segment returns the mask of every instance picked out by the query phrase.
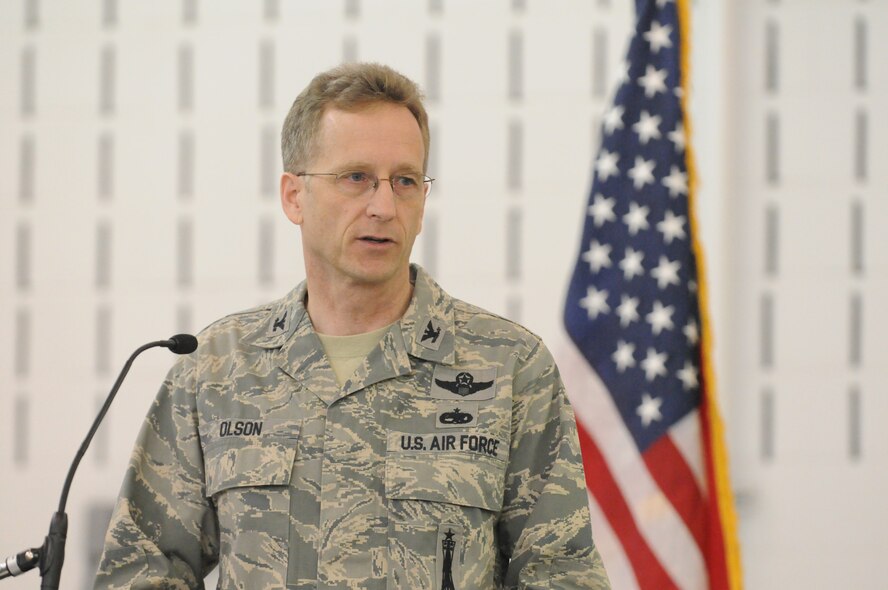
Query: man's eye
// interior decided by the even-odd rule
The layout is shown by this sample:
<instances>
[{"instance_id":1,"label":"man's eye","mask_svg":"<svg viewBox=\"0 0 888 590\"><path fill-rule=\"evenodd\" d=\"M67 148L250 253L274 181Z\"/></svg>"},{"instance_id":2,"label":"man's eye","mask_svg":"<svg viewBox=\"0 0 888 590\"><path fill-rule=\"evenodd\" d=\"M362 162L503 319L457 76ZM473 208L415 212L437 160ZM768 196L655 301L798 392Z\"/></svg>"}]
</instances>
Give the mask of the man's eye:
<instances>
[{"instance_id":1,"label":"man's eye","mask_svg":"<svg viewBox=\"0 0 888 590\"><path fill-rule=\"evenodd\" d=\"M397 185L407 188L411 188L417 186L419 183L418 178L414 175L399 175L395 177L395 181Z\"/></svg>"},{"instance_id":2,"label":"man's eye","mask_svg":"<svg viewBox=\"0 0 888 590\"><path fill-rule=\"evenodd\" d=\"M363 172L355 171L347 172L340 175L340 180L346 182L356 184L366 184L370 182L370 178L368 174Z\"/></svg>"}]
</instances>

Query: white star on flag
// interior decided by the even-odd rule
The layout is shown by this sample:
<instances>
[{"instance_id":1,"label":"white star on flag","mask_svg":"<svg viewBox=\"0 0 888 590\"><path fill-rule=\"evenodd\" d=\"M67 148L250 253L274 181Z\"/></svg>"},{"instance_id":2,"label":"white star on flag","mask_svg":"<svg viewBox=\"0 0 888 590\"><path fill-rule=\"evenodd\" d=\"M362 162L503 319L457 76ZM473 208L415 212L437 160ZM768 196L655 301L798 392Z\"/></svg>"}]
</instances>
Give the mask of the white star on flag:
<instances>
[{"instance_id":1,"label":"white star on flag","mask_svg":"<svg viewBox=\"0 0 888 590\"><path fill-rule=\"evenodd\" d=\"M651 52L655 54L659 53L660 49L672 47L672 42L670 38L672 27L668 25L661 25L658 21L653 21L650 28L643 36L650 46Z\"/></svg>"},{"instance_id":2,"label":"white star on flag","mask_svg":"<svg viewBox=\"0 0 888 590\"><path fill-rule=\"evenodd\" d=\"M618 70L617 84L622 85L627 82L628 82L630 78L629 74L630 64L625 60L620 63Z\"/></svg>"},{"instance_id":3,"label":"white star on flag","mask_svg":"<svg viewBox=\"0 0 888 590\"><path fill-rule=\"evenodd\" d=\"M614 212L615 199L606 197L601 194L595 194L593 204L588 207L588 212L593 218L596 227L600 227L607 221L613 221L617 218Z\"/></svg>"},{"instance_id":4,"label":"white star on flag","mask_svg":"<svg viewBox=\"0 0 888 590\"><path fill-rule=\"evenodd\" d=\"M634 188L638 190L642 189L646 184L650 184L654 182L654 176L653 172L656 165L656 160L646 160L640 156L636 156L635 165L629 170L628 175L633 181Z\"/></svg>"},{"instance_id":5,"label":"white star on flag","mask_svg":"<svg viewBox=\"0 0 888 590\"><path fill-rule=\"evenodd\" d=\"M652 381L657 377L665 376L667 371L665 365L667 359L667 355L665 352L661 353L656 352L653 348L649 348L646 357L641 363L642 369L644 370L647 381Z\"/></svg>"},{"instance_id":6,"label":"white star on flag","mask_svg":"<svg viewBox=\"0 0 888 590\"><path fill-rule=\"evenodd\" d=\"M632 279L635 276L639 276L643 274L642 260L644 256L642 252L637 251L630 247L626 249L625 255L619 264L624 273L624 279L628 281Z\"/></svg>"},{"instance_id":7,"label":"white star on flag","mask_svg":"<svg viewBox=\"0 0 888 590\"><path fill-rule=\"evenodd\" d=\"M674 311L674 306L665 306L659 301L655 301L653 305L653 310L645 316L647 322L651 324L653 335L659 335L665 329L670 330L674 328L674 324L672 318Z\"/></svg>"},{"instance_id":8,"label":"white star on flag","mask_svg":"<svg viewBox=\"0 0 888 590\"><path fill-rule=\"evenodd\" d=\"M627 327L630 323L639 319L637 308L639 304L639 299L623 294L621 297L621 302L615 311L620 318L621 327Z\"/></svg>"},{"instance_id":9,"label":"white star on flag","mask_svg":"<svg viewBox=\"0 0 888 590\"><path fill-rule=\"evenodd\" d=\"M690 361L686 361L684 367L676 373L678 378L682 382L684 391L689 391L698 387L699 383L696 369Z\"/></svg>"},{"instance_id":10,"label":"white star on flag","mask_svg":"<svg viewBox=\"0 0 888 590\"><path fill-rule=\"evenodd\" d=\"M683 332L689 343L692 346L697 344L699 340L699 336L698 329L696 321L692 319L688 323L683 329Z\"/></svg>"},{"instance_id":11,"label":"white star on flag","mask_svg":"<svg viewBox=\"0 0 888 590\"><path fill-rule=\"evenodd\" d=\"M640 206L633 201L630 205L630 211L623 216L623 221L627 226L629 234L635 236L640 230L649 228L649 223L647 220L647 216L649 212L649 208L645 206Z\"/></svg>"},{"instance_id":12,"label":"white star on flag","mask_svg":"<svg viewBox=\"0 0 888 590\"><path fill-rule=\"evenodd\" d=\"M589 250L582 254L582 259L590 264L590 271L597 273L603 268L610 267L612 264L610 257L610 253L613 248L609 245L602 245L596 240L590 243Z\"/></svg>"},{"instance_id":13,"label":"white star on flag","mask_svg":"<svg viewBox=\"0 0 888 590\"><path fill-rule=\"evenodd\" d=\"M616 105L609 109L603 118L603 124L606 134L611 135L616 129L623 129L624 125L622 118L625 112L625 108L620 105Z\"/></svg>"},{"instance_id":14,"label":"white star on flag","mask_svg":"<svg viewBox=\"0 0 888 590\"><path fill-rule=\"evenodd\" d=\"M638 122L632 125L632 129L639 135L639 142L643 145L647 144L652 139L661 139L661 134L659 127L662 121L662 117L658 115L652 115L647 111L642 111Z\"/></svg>"},{"instance_id":15,"label":"white star on flag","mask_svg":"<svg viewBox=\"0 0 888 590\"><path fill-rule=\"evenodd\" d=\"M671 210L667 210L663 220L658 223L656 227L663 235L666 244L671 244L675 238L684 239L686 234L683 228L685 220L685 216L676 216Z\"/></svg>"},{"instance_id":16,"label":"white star on flag","mask_svg":"<svg viewBox=\"0 0 888 590\"><path fill-rule=\"evenodd\" d=\"M649 64L646 67L646 74L638 79L638 84L644 88L646 98L653 98L659 92L665 93L667 89L666 83L667 69L658 69Z\"/></svg>"},{"instance_id":17,"label":"white star on flag","mask_svg":"<svg viewBox=\"0 0 888 590\"><path fill-rule=\"evenodd\" d=\"M664 289L669 285L679 285L679 281L678 272L681 264L677 261L670 261L665 256L661 256L658 266L651 271L651 275L655 278L660 289Z\"/></svg>"},{"instance_id":18,"label":"white star on flag","mask_svg":"<svg viewBox=\"0 0 888 590\"><path fill-rule=\"evenodd\" d=\"M620 340L617 345L617 349L613 354L611 358L615 363L619 372L622 373L628 368L634 367L636 363L634 356L635 346L636 345Z\"/></svg>"},{"instance_id":19,"label":"white star on flag","mask_svg":"<svg viewBox=\"0 0 888 590\"><path fill-rule=\"evenodd\" d=\"M660 409L662 402L662 398L653 398L645 392L642 397L642 401L636 410L637 415L641 418L643 426L648 427L653 421L663 419Z\"/></svg>"},{"instance_id":20,"label":"white star on flag","mask_svg":"<svg viewBox=\"0 0 888 590\"><path fill-rule=\"evenodd\" d=\"M595 166L599 176L600 180L605 181L610 177L619 175L619 171L617 165L619 158L618 154L602 150Z\"/></svg>"},{"instance_id":21,"label":"white star on flag","mask_svg":"<svg viewBox=\"0 0 888 590\"><path fill-rule=\"evenodd\" d=\"M610 308L606 301L609 293L605 290L599 290L591 286L587 288L587 294L584 298L580 300L579 305L586 310L590 319L595 319L599 314L609 312Z\"/></svg>"},{"instance_id":22,"label":"white star on flag","mask_svg":"<svg viewBox=\"0 0 888 590\"><path fill-rule=\"evenodd\" d=\"M671 166L670 174L662 179L662 184L668 188L670 196L674 198L681 194L686 195L688 190L687 179L687 174L683 172L676 166ZM630 169L630 177L632 173Z\"/></svg>"},{"instance_id":23,"label":"white star on flag","mask_svg":"<svg viewBox=\"0 0 888 590\"><path fill-rule=\"evenodd\" d=\"M679 121L676 125L675 129L667 134L667 136L673 143L677 152L684 151L686 142L683 123Z\"/></svg>"}]
</instances>

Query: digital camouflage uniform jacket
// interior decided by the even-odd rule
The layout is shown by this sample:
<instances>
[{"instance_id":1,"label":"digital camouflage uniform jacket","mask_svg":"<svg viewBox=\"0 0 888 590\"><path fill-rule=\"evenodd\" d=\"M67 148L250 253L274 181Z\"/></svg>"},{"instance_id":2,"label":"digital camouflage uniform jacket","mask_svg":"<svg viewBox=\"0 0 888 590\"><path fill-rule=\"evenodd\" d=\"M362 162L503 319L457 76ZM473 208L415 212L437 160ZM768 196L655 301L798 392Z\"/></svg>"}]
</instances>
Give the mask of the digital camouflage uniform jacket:
<instances>
[{"instance_id":1,"label":"digital camouflage uniform jacket","mask_svg":"<svg viewBox=\"0 0 888 590\"><path fill-rule=\"evenodd\" d=\"M607 578L592 539L584 480L573 414L552 357L538 337L518 325L448 296L420 267L413 267L414 296L402 320L392 326L351 379L340 388L304 307L305 283L279 301L219 320L201 333L198 351L178 361L163 384L140 432L110 526L96 582L96 588L202 588L202 578L219 562L219 588L311 588L484 590L498 588L608 588Z\"/></svg>"}]
</instances>

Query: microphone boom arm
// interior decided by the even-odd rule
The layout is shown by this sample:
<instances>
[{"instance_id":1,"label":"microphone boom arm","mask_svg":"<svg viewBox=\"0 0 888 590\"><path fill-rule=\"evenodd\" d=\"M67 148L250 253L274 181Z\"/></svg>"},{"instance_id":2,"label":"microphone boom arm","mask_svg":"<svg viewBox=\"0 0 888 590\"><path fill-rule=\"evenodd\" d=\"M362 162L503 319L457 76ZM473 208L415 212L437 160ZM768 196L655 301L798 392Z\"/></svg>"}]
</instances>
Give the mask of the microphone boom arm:
<instances>
[{"instance_id":1,"label":"microphone boom arm","mask_svg":"<svg viewBox=\"0 0 888 590\"><path fill-rule=\"evenodd\" d=\"M74 475L80 462L92 440L117 393L124 379L128 373L136 357L146 350L154 347L167 346L169 341L154 341L140 347L129 357L117 378L99 413L93 423L86 437L80 447L69 469L62 492L57 513L64 513L70 488L72 484Z\"/></svg>"},{"instance_id":2,"label":"microphone boom arm","mask_svg":"<svg viewBox=\"0 0 888 590\"><path fill-rule=\"evenodd\" d=\"M187 334L179 334L167 340L156 341L145 344L132 353L124 365L104 403L79 449L69 469L60 498L58 509L52 516L49 532L40 548L28 549L0 563L0 580L12 576L17 576L38 566L42 580L41 590L58 590L64 557L67 532L67 516L65 509L74 475L83 457L136 357L147 349L158 347L166 347L177 354L188 354L196 349L197 341L194 336Z\"/></svg>"}]
</instances>

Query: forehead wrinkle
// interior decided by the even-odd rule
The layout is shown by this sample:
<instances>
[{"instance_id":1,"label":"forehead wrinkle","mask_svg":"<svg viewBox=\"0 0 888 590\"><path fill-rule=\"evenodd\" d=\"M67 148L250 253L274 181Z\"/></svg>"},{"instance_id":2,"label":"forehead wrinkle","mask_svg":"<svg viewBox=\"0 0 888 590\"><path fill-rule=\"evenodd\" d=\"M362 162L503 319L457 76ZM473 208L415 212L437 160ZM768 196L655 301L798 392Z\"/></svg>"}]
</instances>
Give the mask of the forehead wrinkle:
<instances>
[{"instance_id":1,"label":"forehead wrinkle","mask_svg":"<svg viewBox=\"0 0 888 590\"><path fill-rule=\"evenodd\" d=\"M314 147L313 164L323 159L336 160L340 157L345 158L354 158L341 165L332 164L342 171L354 166L363 171L373 168L374 165L363 159L373 154L355 153L354 146L333 137L346 130L346 134L354 133L355 144L378 142L398 146L412 152L414 147L418 148L415 162L413 154L401 153L404 158L389 169L393 172L408 171L412 173L423 174L425 164L421 130L418 123L406 107L385 102L369 104L355 109L342 109L331 105L324 109ZM367 129L368 122L364 121L355 128L346 115L374 114L374 112L389 111L394 108L401 110L408 114L416 130L419 142L416 146L411 145L416 138L407 136L403 133L391 134L389 129Z\"/></svg>"},{"instance_id":2,"label":"forehead wrinkle","mask_svg":"<svg viewBox=\"0 0 888 590\"><path fill-rule=\"evenodd\" d=\"M359 160L352 160L335 166L335 170L339 173L353 170L364 172L372 172L374 165L368 162ZM391 168L393 174L423 174L414 165L405 163L399 163Z\"/></svg>"}]
</instances>

